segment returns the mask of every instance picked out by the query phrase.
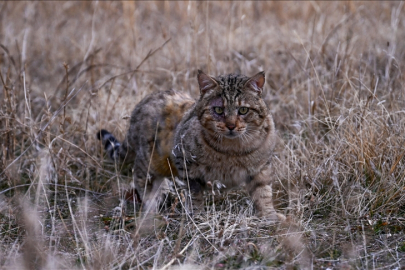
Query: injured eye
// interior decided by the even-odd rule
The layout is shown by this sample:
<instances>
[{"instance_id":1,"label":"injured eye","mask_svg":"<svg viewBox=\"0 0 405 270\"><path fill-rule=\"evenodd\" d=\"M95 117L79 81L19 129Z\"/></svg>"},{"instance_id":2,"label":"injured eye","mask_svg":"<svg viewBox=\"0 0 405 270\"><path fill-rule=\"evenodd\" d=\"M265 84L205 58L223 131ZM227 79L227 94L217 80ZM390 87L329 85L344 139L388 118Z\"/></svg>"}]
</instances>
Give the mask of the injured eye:
<instances>
[{"instance_id":1,"label":"injured eye","mask_svg":"<svg viewBox=\"0 0 405 270\"><path fill-rule=\"evenodd\" d=\"M219 115L223 114L224 110L223 107L214 107L214 112Z\"/></svg>"}]
</instances>

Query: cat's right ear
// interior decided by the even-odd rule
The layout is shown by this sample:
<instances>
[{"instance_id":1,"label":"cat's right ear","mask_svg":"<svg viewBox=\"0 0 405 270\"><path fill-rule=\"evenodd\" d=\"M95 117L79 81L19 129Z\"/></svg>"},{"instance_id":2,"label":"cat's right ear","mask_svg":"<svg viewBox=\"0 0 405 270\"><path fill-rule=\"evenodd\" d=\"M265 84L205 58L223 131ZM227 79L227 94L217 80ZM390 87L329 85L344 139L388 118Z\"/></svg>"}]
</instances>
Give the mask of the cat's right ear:
<instances>
[{"instance_id":1,"label":"cat's right ear","mask_svg":"<svg viewBox=\"0 0 405 270\"><path fill-rule=\"evenodd\" d=\"M262 93L264 84L265 82L265 74L262 70L262 72L260 72L248 79L249 80L245 83L245 87L246 87L249 89L253 90L260 95Z\"/></svg>"},{"instance_id":2,"label":"cat's right ear","mask_svg":"<svg viewBox=\"0 0 405 270\"><path fill-rule=\"evenodd\" d=\"M218 86L218 83L211 77L200 70L198 70L198 75L197 77L199 85L200 90L200 94L203 95L208 91L213 89Z\"/></svg>"}]
</instances>

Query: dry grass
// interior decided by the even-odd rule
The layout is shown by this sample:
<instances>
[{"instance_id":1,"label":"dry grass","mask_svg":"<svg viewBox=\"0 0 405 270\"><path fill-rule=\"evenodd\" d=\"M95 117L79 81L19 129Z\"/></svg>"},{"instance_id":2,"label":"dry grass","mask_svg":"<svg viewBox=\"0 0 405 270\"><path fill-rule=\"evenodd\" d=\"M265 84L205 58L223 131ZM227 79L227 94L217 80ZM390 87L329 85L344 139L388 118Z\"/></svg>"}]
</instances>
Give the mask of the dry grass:
<instances>
[{"instance_id":1,"label":"dry grass","mask_svg":"<svg viewBox=\"0 0 405 270\"><path fill-rule=\"evenodd\" d=\"M0 266L4 269L234 269L294 268L333 269L403 269L405 265L405 136L404 98L405 38L404 6L399 2L168 2L7 2L0 2L0 135ZM94 135L99 128L108 128L121 139L125 134L128 116L135 104L152 91L172 88L198 96L196 77L197 68L214 75L235 72L251 75L260 70L266 70L267 86L266 99L274 115L279 138L272 164L279 211L288 215L291 222L284 224L267 224L255 217L251 201L243 191L235 191L212 203L206 212L192 217L181 213L180 198L172 197L173 209L149 220L142 220L134 213L132 205L121 200L131 179L131 170L112 165L103 155L103 150Z\"/></svg>"}]
</instances>

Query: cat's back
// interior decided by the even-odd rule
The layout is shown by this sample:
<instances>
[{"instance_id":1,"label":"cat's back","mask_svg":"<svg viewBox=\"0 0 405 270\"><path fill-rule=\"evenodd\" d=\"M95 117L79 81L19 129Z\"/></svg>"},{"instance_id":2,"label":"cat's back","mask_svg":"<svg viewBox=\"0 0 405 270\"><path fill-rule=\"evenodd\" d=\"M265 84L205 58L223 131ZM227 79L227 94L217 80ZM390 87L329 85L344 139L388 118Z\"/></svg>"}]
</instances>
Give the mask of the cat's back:
<instances>
[{"instance_id":1,"label":"cat's back","mask_svg":"<svg viewBox=\"0 0 405 270\"><path fill-rule=\"evenodd\" d=\"M156 120L161 120L170 114L174 117L183 115L186 110L190 108L194 101L189 94L185 93L181 93L177 91L171 90L167 90L165 91L159 91L152 93L148 95L137 104L132 113L131 118L131 123L138 123L149 120L156 123Z\"/></svg>"},{"instance_id":2,"label":"cat's back","mask_svg":"<svg viewBox=\"0 0 405 270\"><path fill-rule=\"evenodd\" d=\"M151 164L152 170L163 176L170 176L170 169L167 161L170 155L173 145L175 129L181 120L186 111L194 104L195 100L188 94L171 90L159 91L146 96L135 108L132 113L127 138L128 145L136 152L136 158L141 159L146 158L146 152L152 153L153 162Z\"/></svg>"}]
</instances>

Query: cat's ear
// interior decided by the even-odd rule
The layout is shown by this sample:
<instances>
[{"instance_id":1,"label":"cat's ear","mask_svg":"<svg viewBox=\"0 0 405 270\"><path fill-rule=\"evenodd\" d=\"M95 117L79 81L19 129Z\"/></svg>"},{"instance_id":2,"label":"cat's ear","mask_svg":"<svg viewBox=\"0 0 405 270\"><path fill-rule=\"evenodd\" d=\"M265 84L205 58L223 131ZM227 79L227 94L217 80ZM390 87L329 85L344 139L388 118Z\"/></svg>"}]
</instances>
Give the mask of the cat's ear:
<instances>
[{"instance_id":1,"label":"cat's ear","mask_svg":"<svg viewBox=\"0 0 405 270\"><path fill-rule=\"evenodd\" d=\"M218 86L218 83L211 77L200 70L198 70L198 77L197 75L200 90L200 94L203 95L208 91Z\"/></svg>"},{"instance_id":2,"label":"cat's ear","mask_svg":"<svg viewBox=\"0 0 405 270\"><path fill-rule=\"evenodd\" d=\"M262 93L264 84L265 82L265 74L263 70L262 72L260 72L248 79L244 86L256 92L260 95Z\"/></svg>"}]
</instances>

